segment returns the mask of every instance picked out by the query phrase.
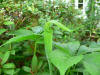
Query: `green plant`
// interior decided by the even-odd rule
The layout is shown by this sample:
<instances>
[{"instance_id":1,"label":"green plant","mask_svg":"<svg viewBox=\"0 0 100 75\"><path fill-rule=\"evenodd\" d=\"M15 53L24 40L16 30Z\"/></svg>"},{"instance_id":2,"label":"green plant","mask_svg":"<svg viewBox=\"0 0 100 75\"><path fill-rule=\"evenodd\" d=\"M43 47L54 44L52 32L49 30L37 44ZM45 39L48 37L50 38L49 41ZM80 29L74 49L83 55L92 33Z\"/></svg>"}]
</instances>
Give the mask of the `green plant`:
<instances>
[{"instance_id":1,"label":"green plant","mask_svg":"<svg viewBox=\"0 0 100 75\"><path fill-rule=\"evenodd\" d=\"M45 25L44 31L44 35L45 47L46 55L48 60L50 72L50 75L52 75L52 71L50 63L50 54L52 51L52 35L53 33L52 32L51 25L54 24L58 26L60 28L67 31L70 31L68 28L64 27L65 26L56 21L49 21L51 22L47 22ZM49 39L49 40L48 41L48 39Z\"/></svg>"},{"instance_id":2,"label":"green plant","mask_svg":"<svg viewBox=\"0 0 100 75\"><path fill-rule=\"evenodd\" d=\"M66 5L65 1L57 0L50 1L52 0L50 0L45 2L45 0L0 0L0 75L51 75L98 75L100 74L99 69L100 64L99 58L100 60L100 53L99 55L100 49L100 43L99 45L100 37L99 39L100 35L99 33L100 29L99 23L100 19L99 8L95 7L94 9L95 3L95 2L91 0L89 0L88 7L88 9L86 13L88 18L84 19L81 16L80 18L77 16L82 14L80 10L81 9L76 9L74 8L74 4L75 0L71 1L69 1L73 3L71 5L70 3ZM97 11L96 13L95 15L95 11Z\"/></svg>"},{"instance_id":3,"label":"green plant","mask_svg":"<svg viewBox=\"0 0 100 75\"><path fill-rule=\"evenodd\" d=\"M100 49L99 44L100 46L99 42L95 43L96 42L90 42L92 43L88 45L90 46L88 47L84 45L80 45L80 42L78 41L73 41L71 42L65 43L63 44L55 42L55 46L56 46L59 51L60 49L60 54L62 50L63 51L65 52L63 53L68 52L66 53L72 56L72 57L77 55L78 56L83 55L83 59L74 67L73 68L73 69L69 71L74 72L83 72L84 75L87 73L89 75L99 75L99 69L100 61L98 60L100 57L100 51L99 53ZM54 59L52 54L51 56L53 59L52 62L56 59L55 57ZM57 56L56 52L55 54L54 52L55 56L56 57ZM75 60L75 58L72 60L70 61L73 61ZM69 75L71 73L67 71ZM61 58L60 62L62 60L62 56ZM56 49L55 52L57 51ZM95 62L95 66L94 64Z\"/></svg>"},{"instance_id":4,"label":"green plant","mask_svg":"<svg viewBox=\"0 0 100 75\"><path fill-rule=\"evenodd\" d=\"M52 60L52 57L49 56L53 56L49 54L52 52L52 32L50 24L51 26L52 24L53 23L59 27L60 28L66 31L73 32L60 23L56 21L52 20L52 21L47 22L45 26L44 34L45 48L46 54L48 61L50 70L50 74L52 75L52 71L50 63L50 58ZM33 35L32 33L27 35L23 34L25 35L20 35L13 38L8 41L4 44L1 46L15 42L19 42L25 40L29 40L30 39L34 40L38 38L38 35L34 34ZM66 67L63 67L63 65L60 67L62 67L60 70L59 66L61 65L57 65L57 66L60 71L61 75L65 75L64 74L66 70L66 69L73 65L74 64L75 64L81 60L82 58L82 56L80 56L76 57L76 58L72 63L68 65L68 66L67 68L67 64ZM52 61L54 63L62 60L59 58L58 57L58 61ZM32 64L35 60L35 58L34 57L36 56L33 57L34 61L32 60L33 61ZM69 58L71 59L75 58L73 57ZM34 50L35 54L33 55L36 55L36 53ZM33 68L34 63L32 66ZM48 41L49 38L50 41ZM69 59L68 62L70 61ZM35 64L37 63L36 61ZM65 61L64 59L63 61Z\"/></svg>"}]
</instances>

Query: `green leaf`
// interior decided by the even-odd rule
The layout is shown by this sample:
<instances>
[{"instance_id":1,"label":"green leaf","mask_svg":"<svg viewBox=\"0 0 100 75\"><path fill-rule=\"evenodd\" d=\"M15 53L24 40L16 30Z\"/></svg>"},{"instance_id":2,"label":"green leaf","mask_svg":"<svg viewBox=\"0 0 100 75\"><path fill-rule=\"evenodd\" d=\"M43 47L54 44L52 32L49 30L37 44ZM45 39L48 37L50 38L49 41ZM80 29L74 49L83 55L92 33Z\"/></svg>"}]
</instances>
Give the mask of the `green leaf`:
<instances>
[{"instance_id":1,"label":"green leaf","mask_svg":"<svg viewBox=\"0 0 100 75\"><path fill-rule=\"evenodd\" d=\"M67 49L69 49L70 53L73 55L76 53L80 45L80 42L78 41L74 41L67 43L66 48Z\"/></svg>"},{"instance_id":2,"label":"green leaf","mask_svg":"<svg viewBox=\"0 0 100 75\"><path fill-rule=\"evenodd\" d=\"M68 69L69 68L73 66L75 64L77 64L81 59L82 61L83 56L82 55L76 56L70 57L72 56L67 55L65 52L58 50L54 50L56 51L51 52L50 57L51 62L59 69L60 73L60 75L64 75L65 73Z\"/></svg>"},{"instance_id":3,"label":"green leaf","mask_svg":"<svg viewBox=\"0 0 100 75\"><path fill-rule=\"evenodd\" d=\"M0 35L6 31L8 30L5 29L0 29Z\"/></svg>"},{"instance_id":4,"label":"green leaf","mask_svg":"<svg viewBox=\"0 0 100 75\"><path fill-rule=\"evenodd\" d=\"M7 51L4 55L1 62L1 65L5 64L8 59L10 55L10 51Z\"/></svg>"},{"instance_id":5,"label":"green leaf","mask_svg":"<svg viewBox=\"0 0 100 75\"><path fill-rule=\"evenodd\" d=\"M20 70L18 67L14 72L15 75L19 75L18 74Z\"/></svg>"},{"instance_id":6,"label":"green leaf","mask_svg":"<svg viewBox=\"0 0 100 75\"><path fill-rule=\"evenodd\" d=\"M89 51L92 52L96 51L100 51L100 45L98 41L98 43L94 42L91 42L89 46Z\"/></svg>"},{"instance_id":7,"label":"green leaf","mask_svg":"<svg viewBox=\"0 0 100 75\"><path fill-rule=\"evenodd\" d=\"M32 59L31 65L32 69L33 72L37 70L38 64L37 56L35 54Z\"/></svg>"},{"instance_id":8,"label":"green leaf","mask_svg":"<svg viewBox=\"0 0 100 75\"><path fill-rule=\"evenodd\" d=\"M35 40L41 35L32 34L31 35L27 35L17 36L13 38L12 38L2 45L2 46L8 44L16 42L20 42L26 40L31 40L29 39L34 40Z\"/></svg>"},{"instance_id":9,"label":"green leaf","mask_svg":"<svg viewBox=\"0 0 100 75\"><path fill-rule=\"evenodd\" d=\"M93 53L85 55L84 58L83 63L86 70L87 71L92 75L100 75L100 53L98 52L99 53L95 52L97 53Z\"/></svg>"},{"instance_id":10,"label":"green leaf","mask_svg":"<svg viewBox=\"0 0 100 75\"><path fill-rule=\"evenodd\" d=\"M43 65L43 61L41 61L43 60L39 61L38 68L38 70L41 69L42 65Z\"/></svg>"},{"instance_id":11,"label":"green leaf","mask_svg":"<svg viewBox=\"0 0 100 75\"><path fill-rule=\"evenodd\" d=\"M37 44L44 44L44 38L42 36L40 39L39 37L36 41Z\"/></svg>"},{"instance_id":12,"label":"green leaf","mask_svg":"<svg viewBox=\"0 0 100 75\"><path fill-rule=\"evenodd\" d=\"M66 48L67 44L63 43L55 42L53 42L55 46L56 47L60 50L64 51L65 52L70 55L70 51L67 49Z\"/></svg>"},{"instance_id":13,"label":"green leaf","mask_svg":"<svg viewBox=\"0 0 100 75\"><path fill-rule=\"evenodd\" d=\"M14 69L3 69L3 72L8 75L14 75Z\"/></svg>"},{"instance_id":14,"label":"green leaf","mask_svg":"<svg viewBox=\"0 0 100 75\"><path fill-rule=\"evenodd\" d=\"M15 55L15 50L12 50L10 51L12 55Z\"/></svg>"},{"instance_id":15,"label":"green leaf","mask_svg":"<svg viewBox=\"0 0 100 75\"><path fill-rule=\"evenodd\" d=\"M26 72L30 72L29 73L31 72L31 68L26 66L23 66L23 70Z\"/></svg>"},{"instance_id":16,"label":"green leaf","mask_svg":"<svg viewBox=\"0 0 100 75\"><path fill-rule=\"evenodd\" d=\"M90 52L88 47L87 47L84 45L80 46L80 47L78 51L78 54L86 54L84 53Z\"/></svg>"},{"instance_id":17,"label":"green leaf","mask_svg":"<svg viewBox=\"0 0 100 75\"><path fill-rule=\"evenodd\" d=\"M3 23L6 25L13 25L15 23L11 21L7 21Z\"/></svg>"},{"instance_id":18,"label":"green leaf","mask_svg":"<svg viewBox=\"0 0 100 75\"><path fill-rule=\"evenodd\" d=\"M32 31L37 34L42 32L43 30L43 28L39 26L34 26L36 27L32 27Z\"/></svg>"},{"instance_id":19,"label":"green leaf","mask_svg":"<svg viewBox=\"0 0 100 75\"><path fill-rule=\"evenodd\" d=\"M25 35L29 35L33 34L33 32L29 30L25 29L20 29L16 31L13 33L17 36L19 36L22 35L20 36Z\"/></svg>"},{"instance_id":20,"label":"green leaf","mask_svg":"<svg viewBox=\"0 0 100 75\"><path fill-rule=\"evenodd\" d=\"M58 26L56 27L58 27L65 31L71 32L73 31L68 28L64 26L64 25L57 21L53 20L52 20L48 22L53 23L50 25L54 24Z\"/></svg>"},{"instance_id":21,"label":"green leaf","mask_svg":"<svg viewBox=\"0 0 100 75\"><path fill-rule=\"evenodd\" d=\"M0 52L0 60L3 58L4 54L5 53ZM0 63L1 63L1 62L0 61Z\"/></svg>"},{"instance_id":22,"label":"green leaf","mask_svg":"<svg viewBox=\"0 0 100 75\"><path fill-rule=\"evenodd\" d=\"M99 45L95 43L92 44L88 47L84 45L80 46L79 51L78 49L78 54L85 54L89 52L93 52L100 51L100 45Z\"/></svg>"},{"instance_id":23,"label":"green leaf","mask_svg":"<svg viewBox=\"0 0 100 75\"><path fill-rule=\"evenodd\" d=\"M11 69L15 68L15 67L14 63L6 63L8 64L4 64L3 67L3 68L7 69Z\"/></svg>"}]
</instances>

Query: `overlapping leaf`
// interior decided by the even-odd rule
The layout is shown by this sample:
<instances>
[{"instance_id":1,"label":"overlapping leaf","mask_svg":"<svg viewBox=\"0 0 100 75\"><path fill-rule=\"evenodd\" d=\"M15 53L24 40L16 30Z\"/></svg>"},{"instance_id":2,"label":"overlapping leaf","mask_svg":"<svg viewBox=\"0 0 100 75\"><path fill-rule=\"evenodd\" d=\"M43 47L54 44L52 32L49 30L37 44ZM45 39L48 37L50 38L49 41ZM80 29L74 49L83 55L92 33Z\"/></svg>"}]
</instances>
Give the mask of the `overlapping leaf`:
<instances>
[{"instance_id":1,"label":"overlapping leaf","mask_svg":"<svg viewBox=\"0 0 100 75\"><path fill-rule=\"evenodd\" d=\"M40 37L40 35L32 34L28 35L17 36L12 38L2 45L2 46L8 44L16 42L20 42L26 40L35 40Z\"/></svg>"},{"instance_id":2,"label":"overlapping leaf","mask_svg":"<svg viewBox=\"0 0 100 75\"><path fill-rule=\"evenodd\" d=\"M68 69L69 68L73 66L73 65L78 63L78 62L82 60L83 56L82 55L76 56L74 56L72 57L62 51L58 50L54 50L56 51L51 52L50 57L51 62L59 69L60 73L60 75L64 75L65 73Z\"/></svg>"},{"instance_id":3,"label":"overlapping leaf","mask_svg":"<svg viewBox=\"0 0 100 75\"><path fill-rule=\"evenodd\" d=\"M6 29L0 29L0 35L6 31Z\"/></svg>"},{"instance_id":4,"label":"overlapping leaf","mask_svg":"<svg viewBox=\"0 0 100 75\"><path fill-rule=\"evenodd\" d=\"M94 52L96 53L90 53L92 54L85 55L83 62L84 66L86 70L87 71L92 75L100 75L100 53L98 52Z\"/></svg>"}]
</instances>

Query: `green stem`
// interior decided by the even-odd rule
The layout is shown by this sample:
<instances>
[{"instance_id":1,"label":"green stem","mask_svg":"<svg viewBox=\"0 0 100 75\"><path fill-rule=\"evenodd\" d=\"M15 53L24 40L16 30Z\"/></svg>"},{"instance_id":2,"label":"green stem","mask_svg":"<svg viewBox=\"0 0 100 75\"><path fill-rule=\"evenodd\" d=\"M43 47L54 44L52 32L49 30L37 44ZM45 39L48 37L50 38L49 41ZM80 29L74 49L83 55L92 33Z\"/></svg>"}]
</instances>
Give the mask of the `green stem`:
<instances>
[{"instance_id":1,"label":"green stem","mask_svg":"<svg viewBox=\"0 0 100 75\"><path fill-rule=\"evenodd\" d=\"M46 56L48 61L50 73L50 75L52 75L52 70L49 57L49 53L51 53L52 49L52 31L51 30L47 31L45 29L44 36L45 48ZM49 40L49 41L48 42L48 40Z\"/></svg>"},{"instance_id":2,"label":"green stem","mask_svg":"<svg viewBox=\"0 0 100 75\"><path fill-rule=\"evenodd\" d=\"M34 53L35 55L36 53L36 48L37 46L35 41Z\"/></svg>"}]
</instances>

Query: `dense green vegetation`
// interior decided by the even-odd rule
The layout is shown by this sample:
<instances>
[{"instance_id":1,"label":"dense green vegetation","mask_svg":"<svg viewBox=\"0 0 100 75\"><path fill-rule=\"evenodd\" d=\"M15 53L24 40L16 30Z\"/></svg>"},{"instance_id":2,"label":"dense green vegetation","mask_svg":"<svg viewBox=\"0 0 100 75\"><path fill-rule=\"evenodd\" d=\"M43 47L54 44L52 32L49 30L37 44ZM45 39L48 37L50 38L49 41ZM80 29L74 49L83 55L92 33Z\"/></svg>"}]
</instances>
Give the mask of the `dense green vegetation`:
<instances>
[{"instance_id":1,"label":"dense green vegetation","mask_svg":"<svg viewBox=\"0 0 100 75\"><path fill-rule=\"evenodd\" d=\"M82 14L80 10L76 9L75 10L73 5L66 5L66 3L61 1L62 0L56 0L52 2L50 0L46 2L43 0L0 0L0 75L100 75L100 22L100 16L99 9L94 6L95 4L94 0L90 0L89 3L87 11L86 10L87 17L85 20L84 17L78 17L78 15ZM95 11L97 11L96 15Z\"/></svg>"}]
</instances>

